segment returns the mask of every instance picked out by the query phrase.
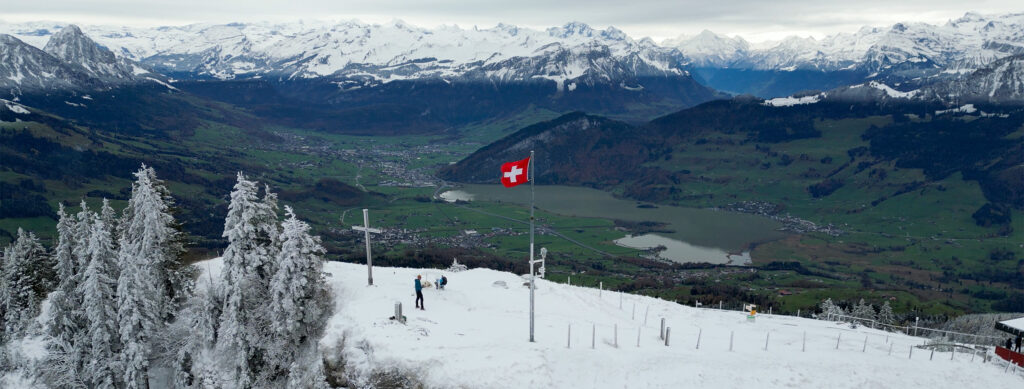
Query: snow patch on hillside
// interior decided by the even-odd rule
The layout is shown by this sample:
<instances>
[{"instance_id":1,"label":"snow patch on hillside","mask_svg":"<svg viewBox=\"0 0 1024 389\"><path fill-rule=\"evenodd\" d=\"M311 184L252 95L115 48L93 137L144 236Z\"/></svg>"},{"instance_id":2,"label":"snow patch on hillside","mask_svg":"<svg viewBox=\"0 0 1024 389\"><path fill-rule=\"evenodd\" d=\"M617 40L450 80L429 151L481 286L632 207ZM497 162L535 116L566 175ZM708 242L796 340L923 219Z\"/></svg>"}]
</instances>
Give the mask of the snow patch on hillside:
<instances>
[{"instance_id":1,"label":"snow patch on hillside","mask_svg":"<svg viewBox=\"0 0 1024 389\"><path fill-rule=\"evenodd\" d=\"M813 104L818 102L826 96L825 94L814 95L801 97L783 97L770 99L764 101L763 105L768 106L779 107L799 105Z\"/></svg>"},{"instance_id":2,"label":"snow patch on hillside","mask_svg":"<svg viewBox=\"0 0 1024 389\"><path fill-rule=\"evenodd\" d=\"M2 99L0 101L4 103L7 109L17 114L30 114L30 111L23 106L17 103Z\"/></svg>"},{"instance_id":3,"label":"snow patch on hillside","mask_svg":"<svg viewBox=\"0 0 1024 389\"><path fill-rule=\"evenodd\" d=\"M896 98L903 98L907 99L911 98L915 96L919 93L919 90L915 90L906 92L902 92L895 89L885 84L876 81L872 81L868 84L873 88L878 89L884 91L889 97Z\"/></svg>"},{"instance_id":4,"label":"snow patch on hillside","mask_svg":"<svg viewBox=\"0 0 1024 389\"><path fill-rule=\"evenodd\" d=\"M935 111L935 115L940 115L948 113L973 113L977 111L973 104L966 104L959 107L943 110L939 110Z\"/></svg>"}]
</instances>

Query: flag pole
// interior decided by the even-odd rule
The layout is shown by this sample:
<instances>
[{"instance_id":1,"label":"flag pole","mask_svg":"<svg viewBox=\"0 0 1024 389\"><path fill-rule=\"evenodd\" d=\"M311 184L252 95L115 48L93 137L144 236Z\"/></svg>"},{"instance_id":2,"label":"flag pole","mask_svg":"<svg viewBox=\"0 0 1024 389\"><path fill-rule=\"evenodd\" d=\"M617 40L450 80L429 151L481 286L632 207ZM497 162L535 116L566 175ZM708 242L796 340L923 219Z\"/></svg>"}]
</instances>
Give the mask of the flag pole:
<instances>
[{"instance_id":1,"label":"flag pole","mask_svg":"<svg viewBox=\"0 0 1024 389\"><path fill-rule=\"evenodd\" d=\"M530 342L534 342L534 292L535 288L534 261L534 199L535 198L534 191L534 151L531 150L527 173L531 189L530 218L530 256L529 260L530 266Z\"/></svg>"}]
</instances>

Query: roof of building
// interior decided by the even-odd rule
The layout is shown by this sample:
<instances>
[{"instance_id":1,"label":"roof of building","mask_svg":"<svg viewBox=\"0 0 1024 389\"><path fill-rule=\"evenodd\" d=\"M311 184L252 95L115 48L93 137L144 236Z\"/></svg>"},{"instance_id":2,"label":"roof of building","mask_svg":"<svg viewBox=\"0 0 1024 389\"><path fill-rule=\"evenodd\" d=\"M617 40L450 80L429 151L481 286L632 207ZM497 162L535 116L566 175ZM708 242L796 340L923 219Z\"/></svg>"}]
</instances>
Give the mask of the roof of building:
<instances>
[{"instance_id":1,"label":"roof of building","mask_svg":"<svg viewBox=\"0 0 1024 389\"><path fill-rule=\"evenodd\" d=\"M1024 335L1024 317L1019 318L1007 320L998 322L995 327L996 329L1016 335Z\"/></svg>"}]
</instances>

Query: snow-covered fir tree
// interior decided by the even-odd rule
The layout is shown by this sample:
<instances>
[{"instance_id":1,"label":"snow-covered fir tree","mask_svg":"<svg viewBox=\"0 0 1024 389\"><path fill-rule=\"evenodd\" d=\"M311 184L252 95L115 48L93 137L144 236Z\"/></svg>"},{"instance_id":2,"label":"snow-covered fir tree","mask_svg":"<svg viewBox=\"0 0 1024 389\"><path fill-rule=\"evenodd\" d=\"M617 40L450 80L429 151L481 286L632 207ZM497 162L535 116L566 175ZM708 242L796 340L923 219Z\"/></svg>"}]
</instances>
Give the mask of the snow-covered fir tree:
<instances>
[{"instance_id":1,"label":"snow-covered fir tree","mask_svg":"<svg viewBox=\"0 0 1024 389\"><path fill-rule=\"evenodd\" d=\"M865 324L875 320L876 314L874 308L871 304L866 303L864 299L861 299L851 312L851 316L862 319Z\"/></svg>"},{"instance_id":2,"label":"snow-covered fir tree","mask_svg":"<svg viewBox=\"0 0 1024 389\"><path fill-rule=\"evenodd\" d=\"M27 327L29 322L38 315L40 303L45 296L47 288L46 274L40 269L49 264L47 253L34 233L25 231L19 227L16 240L4 250L4 258L0 280L0 311L3 322L3 341L22 333Z\"/></svg>"},{"instance_id":3,"label":"snow-covered fir tree","mask_svg":"<svg viewBox=\"0 0 1024 389\"><path fill-rule=\"evenodd\" d=\"M324 250L318 238L310 235L308 224L298 219L291 207L285 206L287 218L282 224L281 249L277 257L278 270L272 279L270 286L273 328L278 346L273 349L275 358L280 366L291 367L295 382L304 382L313 374L308 368L315 363L319 363L319 357L312 360L299 360L301 356L316 355L316 343L323 331L330 308L331 296L322 271ZM312 348L312 352L302 353L306 348Z\"/></svg>"},{"instance_id":4,"label":"snow-covered fir tree","mask_svg":"<svg viewBox=\"0 0 1024 389\"><path fill-rule=\"evenodd\" d=\"M102 202L101 210L97 216L103 224L112 240L113 246L116 251L117 247L117 241L118 237L117 232L118 231L117 224L117 218L116 211L111 207L108 199L104 198Z\"/></svg>"},{"instance_id":5,"label":"snow-covered fir tree","mask_svg":"<svg viewBox=\"0 0 1024 389\"><path fill-rule=\"evenodd\" d=\"M144 165L133 175L137 178L132 187L132 195L120 221L120 233L118 257L120 272L116 292L118 300L118 323L122 350L121 354L124 373L124 383L127 388L148 388L149 361L152 351L151 339L173 311L171 299L173 284L168 275L168 270L180 267L178 258L182 251L178 232L175 228L175 221L169 210L169 192L157 178L153 169Z\"/></svg>"},{"instance_id":6,"label":"snow-covered fir tree","mask_svg":"<svg viewBox=\"0 0 1024 389\"><path fill-rule=\"evenodd\" d=\"M50 338L47 348L48 352L44 365L44 380L54 387L69 387L85 385L81 380L81 375L89 344L86 338L87 332L87 325L81 311L82 299L78 289L80 278L78 260L75 256L75 245L78 238L75 234L77 221L75 217L68 215L62 203L58 208L57 240L52 255L55 261L55 270L58 282L56 290L50 294L50 319L47 325Z\"/></svg>"},{"instance_id":7,"label":"snow-covered fir tree","mask_svg":"<svg viewBox=\"0 0 1024 389\"><path fill-rule=\"evenodd\" d=\"M88 265L88 253L87 253L92 226L91 225L95 218L97 217L95 213L90 210L86 202L83 198L80 203L80 210L76 215L74 224L72 228L72 235L74 239L72 243L72 251L76 264L75 273L80 283L82 273Z\"/></svg>"},{"instance_id":8,"label":"snow-covered fir tree","mask_svg":"<svg viewBox=\"0 0 1024 389\"><path fill-rule=\"evenodd\" d=\"M842 308L837 305L833 302L830 297L820 304L820 308L822 311L822 316L829 320L835 320L836 316L840 316L845 314Z\"/></svg>"},{"instance_id":9,"label":"snow-covered fir tree","mask_svg":"<svg viewBox=\"0 0 1024 389\"><path fill-rule=\"evenodd\" d=\"M179 339L180 343L174 346L174 358L171 362L174 370L173 380L176 387L183 388L194 387L198 388L217 387L217 365L214 357L218 324L221 304L212 279L205 282L203 287L197 288L194 295L187 302L168 331L174 339Z\"/></svg>"},{"instance_id":10,"label":"snow-covered fir tree","mask_svg":"<svg viewBox=\"0 0 1024 389\"><path fill-rule=\"evenodd\" d=\"M218 328L217 350L228 373L228 379L233 387L246 388L256 386L261 377L275 376L277 367L271 362L268 348L272 346L273 334L269 312L266 302L269 298L269 282L274 273L278 239L276 207L276 197L268 191L263 199L259 199L257 184L239 173L237 182L232 192L223 235L230 243L223 253L222 288L223 307Z\"/></svg>"},{"instance_id":11,"label":"snow-covered fir tree","mask_svg":"<svg viewBox=\"0 0 1024 389\"><path fill-rule=\"evenodd\" d=\"M79 291L82 296L82 308L88 323L87 339L90 346L82 377L87 386L91 388L117 388L122 387L121 381L123 376L117 355L120 350L119 334L117 330L117 311L115 291L118 270L116 264L116 253L110 231L102 218L97 218L92 225L88 248L88 265L85 269Z\"/></svg>"},{"instance_id":12,"label":"snow-covered fir tree","mask_svg":"<svg viewBox=\"0 0 1024 389\"><path fill-rule=\"evenodd\" d=\"M880 308L877 316L877 320L881 323L891 325L896 323L896 317L891 306L890 307L889 301L885 301Z\"/></svg>"}]
</instances>

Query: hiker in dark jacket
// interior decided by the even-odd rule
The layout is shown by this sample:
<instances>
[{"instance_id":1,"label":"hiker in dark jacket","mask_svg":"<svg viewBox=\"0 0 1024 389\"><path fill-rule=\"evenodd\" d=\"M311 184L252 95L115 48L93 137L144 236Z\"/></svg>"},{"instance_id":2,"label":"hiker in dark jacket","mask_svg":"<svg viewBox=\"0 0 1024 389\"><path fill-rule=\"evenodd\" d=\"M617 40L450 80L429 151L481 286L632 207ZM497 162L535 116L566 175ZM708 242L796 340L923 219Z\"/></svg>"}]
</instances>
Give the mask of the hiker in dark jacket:
<instances>
[{"instance_id":1,"label":"hiker in dark jacket","mask_svg":"<svg viewBox=\"0 0 1024 389\"><path fill-rule=\"evenodd\" d=\"M1012 338L1008 338L1005 343L1005 348L1012 351L1013 347L1013 340Z\"/></svg>"},{"instance_id":2,"label":"hiker in dark jacket","mask_svg":"<svg viewBox=\"0 0 1024 389\"><path fill-rule=\"evenodd\" d=\"M1018 334L1015 341L1016 348L1016 352L1020 353L1021 352L1022 340L1022 335Z\"/></svg>"},{"instance_id":3,"label":"hiker in dark jacket","mask_svg":"<svg viewBox=\"0 0 1024 389\"><path fill-rule=\"evenodd\" d=\"M425 310L423 302L422 286L421 281L421 276L417 275L415 282L416 302L415 300L416 308L423 310Z\"/></svg>"}]
</instances>

